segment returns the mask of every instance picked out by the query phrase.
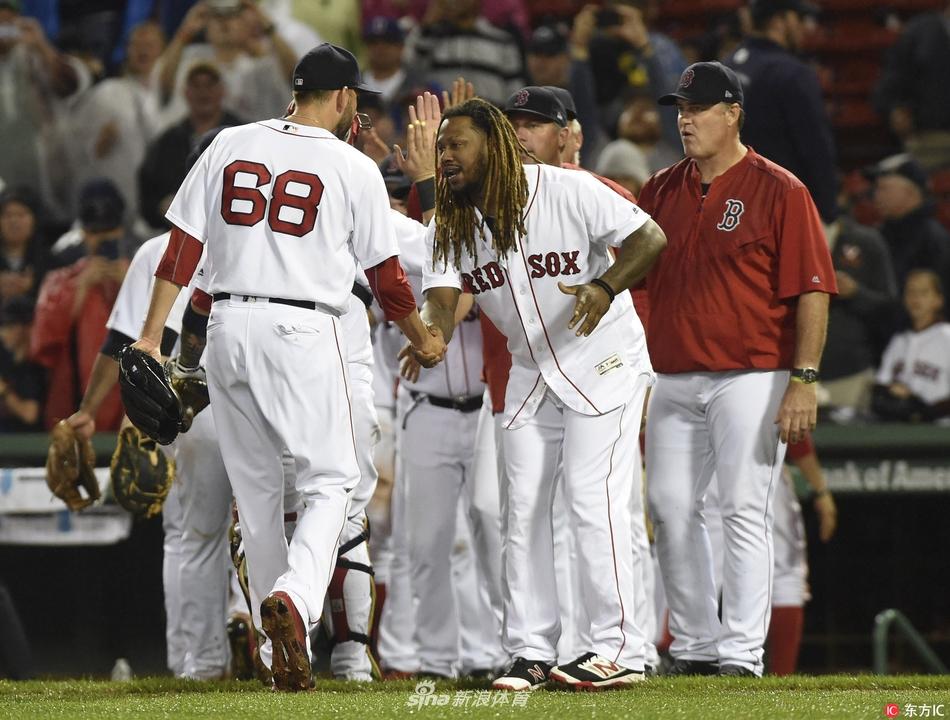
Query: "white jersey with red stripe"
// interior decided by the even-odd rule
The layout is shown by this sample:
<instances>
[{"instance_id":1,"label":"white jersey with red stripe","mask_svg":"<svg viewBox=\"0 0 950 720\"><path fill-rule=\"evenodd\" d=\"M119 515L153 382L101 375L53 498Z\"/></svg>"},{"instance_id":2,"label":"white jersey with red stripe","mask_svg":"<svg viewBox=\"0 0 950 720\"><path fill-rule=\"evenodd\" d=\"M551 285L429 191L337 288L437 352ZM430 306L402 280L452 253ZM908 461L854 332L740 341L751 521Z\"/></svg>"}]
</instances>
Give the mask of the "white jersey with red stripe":
<instances>
[{"instance_id":1,"label":"white jersey with red stripe","mask_svg":"<svg viewBox=\"0 0 950 720\"><path fill-rule=\"evenodd\" d=\"M116 331L133 339L139 337L146 317L154 283L154 273L165 251L171 233L167 232L148 240L139 247L132 259L106 324L107 328ZM180 334L182 315L191 294L180 293L165 323L166 328L173 330L176 334Z\"/></svg>"},{"instance_id":2,"label":"white jersey with red stripe","mask_svg":"<svg viewBox=\"0 0 950 720\"><path fill-rule=\"evenodd\" d=\"M390 221L388 197L380 172L369 158L321 128L275 119L222 130L185 178L166 215L171 223L208 246L207 281L209 292L311 301L337 315L345 311L355 275L354 256L363 268L372 267L399 253Z\"/></svg>"},{"instance_id":3,"label":"white jersey with red stripe","mask_svg":"<svg viewBox=\"0 0 950 720\"><path fill-rule=\"evenodd\" d=\"M603 274L613 262L609 247L619 247L624 239L648 221L650 216L587 174L538 164L524 167L528 183L529 198L524 215L526 235L519 239L517 250L506 257L498 257L491 246L491 232L486 223L483 239L476 234L477 258L463 253L460 269L449 264L425 262L423 291L436 287L470 288L479 306L506 337L513 360L506 397L505 426L518 428L536 412L548 386L565 405L584 415L603 415L626 402L637 375L652 375L643 329L627 292L619 293L593 333L588 338L577 338L568 325L573 312L575 297L559 291L558 282L577 286ZM435 223L431 223L426 238L426 259L432 258Z\"/></svg>"}]
</instances>

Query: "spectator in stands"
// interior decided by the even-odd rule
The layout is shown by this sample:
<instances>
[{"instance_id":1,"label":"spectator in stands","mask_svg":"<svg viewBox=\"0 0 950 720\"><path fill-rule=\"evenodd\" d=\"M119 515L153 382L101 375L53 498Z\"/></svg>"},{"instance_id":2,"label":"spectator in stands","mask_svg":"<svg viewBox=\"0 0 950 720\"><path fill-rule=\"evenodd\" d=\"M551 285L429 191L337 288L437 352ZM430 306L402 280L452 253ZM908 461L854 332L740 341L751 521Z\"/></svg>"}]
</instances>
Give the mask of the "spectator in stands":
<instances>
[{"instance_id":1,"label":"spectator in stands","mask_svg":"<svg viewBox=\"0 0 950 720\"><path fill-rule=\"evenodd\" d=\"M597 165L599 173L616 179L612 174L601 169L610 166L618 171L625 167L638 172L628 176L632 178L642 175L641 165L645 166L646 177L679 161L683 155L681 143L672 148L663 138L660 117L660 109L653 97L642 91L634 91L629 94L617 124L617 139L608 144L602 151ZM641 185L645 181L645 177L639 181Z\"/></svg>"},{"instance_id":2,"label":"spectator in stands","mask_svg":"<svg viewBox=\"0 0 950 720\"><path fill-rule=\"evenodd\" d=\"M875 229L859 224L847 215L842 215L826 230L836 273L839 292L830 302L827 339L822 361L822 388L827 394L827 404L839 408L850 408L843 414L843 420L855 413L866 413L870 407L870 398L878 356L883 344L880 332L882 320L888 317L897 297L897 288L889 251L883 238Z\"/></svg>"},{"instance_id":3,"label":"spectator in stands","mask_svg":"<svg viewBox=\"0 0 950 720\"><path fill-rule=\"evenodd\" d=\"M367 87L380 93L383 101L387 106L408 95L411 89L420 85L422 81L412 73L403 61L403 55L405 44L405 34L399 23L394 19L378 16L368 21L364 28L363 37L366 48L366 61L363 73L363 82Z\"/></svg>"},{"instance_id":4,"label":"spectator in stands","mask_svg":"<svg viewBox=\"0 0 950 720\"><path fill-rule=\"evenodd\" d=\"M27 188L8 188L0 194L0 302L4 303L15 297L24 296L35 298L48 264L45 242L38 232L38 198Z\"/></svg>"},{"instance_id":5,"label":"spectator in stands","mask_svg":"<svg viewBox=\"0 0 950 720\"><path fill-rule=\"evenodd\" d=\"M42 431L42 402L44 391L44 369L29 360L31 324L33 319L33 305L30 299L20 296L6 302L0 311L0 433Z\"/></svg>"},{"instance_id":6,"label":"spectator in stands","mask_svg":"<svg viewBox=\"0 0 950 720\"><path fill-rule=\"evenodd\" d=\"M597 100L604 110L603 119L605 127L614 127L622 110L625 92L631 89L645 91L654 99L676 88L681 74L687 65L685 57L675 42L666 35L650 29L645 0L615 0L607 7L597 11L596 23L601 30L593 39L590 46L591 62L596 84ZM662 135L672 147L681 147L675 111L665 109L661 114Z\"/></svg>"},{"instance_id":7,"label":"spectator in stands","mask_svg":"<svg viewBox=\"0 0 950 720\"><path fill-rule=\"evenodd\" d=\"M514 35L493 25L480 15L481 0L433 0L421 25L412 31L407 39L408 59L419 74L442 88L451 88L456 77L462 75L474 84L480 96L500 106L511 93L525 84L525 71L521 48Z\"/></svg>"},{"instance_id":8,"label":"spectator in stands","mask_svg":"<svg viewBox=\"0 0 950 720\"><path fill-rule=\"evenodd\" d=\"M608 144L599 155L595 168L597 173L618 183L635 195L639 193L640 189L651 174L646 157L637 145L625 139L618 139Z\"/></svg>"},{"instance_id":9,"label":"spectator in stands","mask_svg":"<svg viewBox=\"0 0 950 720\"><path fill-rule=\"evenodd\" d=\"M210 63L218 68L224 87L224 107L240 116L253 120L275 117L287 106L286 84L298 60L297 54L276 30L276 25L265 16L256 3L246 0L200 0L190 10L160 59L159 84L160 100L169 119L178 120L185 112L187 78L194 63ZM194 43L202 32L206 41Z\"/></svg>"},{"instance_id":10,"label":"spectator in stands","mask_svg":"<svg viewBox=\"0 0 950 720\"><path fill-rule=\"evenodd\" d=\"M139 214L138 191L136 180L136 171L144 159L147 146L159 130L159 114L158 99L152 71L165 46L164 36L157 22L147 21L135 27L129 37L124 74L120 77L107 79L97 84L86 93L73 116L73 125L77 149L77 181L105 176L113 181L122 194L127 210L127 220L130 224Z\"/></svg>"},{"instance_id":11,"label":"spectator in stands","mask_svg":"<svg viewBox=\"0 0 950 720\"><path fill-rule=\"evenodd\" d=\"M82 256L71 265L47 273L40 290L31 336L30 351L31 359L48 369L44 422L46 429L71 414L85 391L85 384L106 335L105 325L128 266L128 261L120 255L120 245L122 208L109 201L99 190L85 193L81 201ZM118 392L115 388L101 407L96 417L96 427L101 430L117 430L123 414Z\"/></svg>"},{"instance_id":12,"label":"spectator in stands","mask_svg":"<svg viewBox=\"0 0 950 720\"><path fill-rule=\"evenodd\" d=\"M913 270L908 275L904 291L904 304L913 328L895 336L885 351L874 389L873 408L878 416L886 420L909 421L932 421L950 416L950 324L944 320L944 294L940 277L931 270Z\"/></svg>"},{"instance_id":13,"label":"spectator in stands","mask_svg":"<svg viewBox=\"0 0 950 720\"><path fill-rule=\"evenodd\" d=\"M905 143L906 148L913 153L918 161L930 168L950 162L950 87L945 74L950 64L950 2L946 2L943 10L919 15L908 22L896 44L887 51L881 77L874 95L874 102L879 111L887 117L891 128Z\"/></svg>"},{"instance_id":14,"label":"spectator in stands","mask_svg":"<svg viewBox=\"0 0 950 720\"><path fill-rule=\"evenodd\" d=\"M224 86L221 73L214 64L198 63L187 72L185 84L185 95L189 111L187 117L158 136L148 147L145 158L138 172L139 192L142 216L150 226L157 229L167 227L164 215L185 176L185 162L196 140L209 130L220 125L233 126L242 122L238 117L223 109Z\"/></svg>"},{"instance_id":15,"label":"spectator in stands","mask_svg":"<svg viewBox=\"0 0 950 720\"><path fill-rule=\"evenodd\" d=\"M115 184L105 178L98 178L86 182L81 188L79 194L79 209L77 218L72 228L58 238L51 248L50 268L59 268L71 265L87 255L86 234L91 233L102 235L117 245L119 256L131 256L135 248L131 239L126 237L124 223L125 206L123 198Z\"/></svg>"},{"instance_id":16,"label":"spectator in stands","mask_svg":"<svg viewBox=\"0 0 950 720\"><path fill-rule=\"evenodd\" d=\"M837 216L837 176L834 140L816 72L796 56L806 36L806 19L818 10L806 0L751 0L750 9L753 30L740 46L724 63L738 74L743 85L746 117L742 133L743 142L754 147L757 152L795 174L808 188L824 222L831 223Z\"/></svg>"},{"instance_id":17,"label":"spectator in stands","mask_svg":"<svg viewBox=\"0 0 950 720\"><path fill-rule=\"evenodd\" d=\"M590 44L596 26L596 9L591 6L583 9L576 17L569 36L560 25L540 26L532 35L527 46L527 66L531 83L536 86L550 86L563 88L569 91L574 106L570 113L577 119L585 130L584 147L581 153L585 164L592 164L604 143L599 110L595 95L595 84L590 62Z\"/></svg>"},{"instance_id":18,"label":"spectator in stands","mask_svg":"<svg viewBox=\"0 0 950 720\"><path fill-rule=\"evenodd\" d=\"M936 271L945 287L950 278L950 234L934 216L934 204L928 193L927 177L921 166L908 154L899 154L888 158L873 166L864 170L865 175L874 180L873 197L876 208L883 219L880 229L887 243L892 259L898 288L902 289L909 272L916 268L927 268Z\"/></svg>"},{"instance_id":19,"label":"spectator in stands","mask_svg":"<svg viewBox=\"0 0 950 720\"><path fill-rule=\"evenodd\" d=\"M68 204L69 163L64 162L57 120L62 111L62 102L84 88L89 83L89 74L80 61L61 53L49 42L37 20L20 15L21 0L0 0L0 99L0 136L4 141L3 151L0 155L0 176L7 185L24 185L39 193L51 211Z\"/></svg>"}]
</instances>

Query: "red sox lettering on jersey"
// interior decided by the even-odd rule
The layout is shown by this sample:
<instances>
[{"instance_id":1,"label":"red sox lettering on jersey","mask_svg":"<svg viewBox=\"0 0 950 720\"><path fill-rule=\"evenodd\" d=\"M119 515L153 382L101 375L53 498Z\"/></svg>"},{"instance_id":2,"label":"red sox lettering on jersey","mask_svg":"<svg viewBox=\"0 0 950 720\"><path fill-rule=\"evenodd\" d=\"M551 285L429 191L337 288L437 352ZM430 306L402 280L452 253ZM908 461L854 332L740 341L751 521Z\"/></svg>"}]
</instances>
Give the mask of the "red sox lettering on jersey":
<instances>
[{"instance_id":1,"label":"red sox lettering on jersey","mask_svg":"<svg viewBox=\"0 0 950 720\"><path fill-rule=\"evenodd\" d=\"M513 361L507 394L505 425L516 429L534 414L548 386L570 408L587 416L605 413L623 403L636 375L652 372L641 327L628 293L619 293L595 331L581 343L567 326L573 310L573 297L558 290L559 280L568 285L581 284L601 275L613 262L608 247L617 247L650 217L587 174L543 165L525 166L530 198L525 211L526 235L521 239L517 251L504 258L495 257L488 228L485 237L476 242L477 258L464 255L460 267L426 264L423 287L464 287L472 291L480 307L507 338ZM431 259L435 224L428 228L426 256Z\"/></svg>"},{"instance_id":2,"label":"red sox lettering on jersey","mask_svg":"<svg viewBox=\"0 0 950 720\"><path fill-rule=\"evenodd\" d=\"M533 278L568 276L581 273L578 263L580 250L567 251L549 252L544 254L534 253L528 255L527 261L531 269L529 275ZM474 268L471 273L462 273L463 287L475 295L502 287L505 282L504 270L497 262L492 261L480 267Z\"/></svg>"}]
</instances>

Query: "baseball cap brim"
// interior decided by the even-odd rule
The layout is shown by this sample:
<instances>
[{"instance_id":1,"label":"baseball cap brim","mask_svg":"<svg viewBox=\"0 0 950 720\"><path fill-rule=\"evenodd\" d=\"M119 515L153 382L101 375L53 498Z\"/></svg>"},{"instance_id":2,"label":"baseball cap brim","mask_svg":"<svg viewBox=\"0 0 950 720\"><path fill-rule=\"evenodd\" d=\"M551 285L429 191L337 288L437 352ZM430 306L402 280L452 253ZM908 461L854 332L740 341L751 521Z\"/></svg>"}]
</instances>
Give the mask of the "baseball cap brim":
<instances>
[{"instance_id":1,"label":"baseball cap brim","mask_svg":"<svg viewBox=\"0 0 950 720\"><path fill-rule=\"evenodd\" d=\"M547 122L561 126L561 127L565 127L566 125L560 123L555 119L543 113L533 110L520 107L512 107L504 109L504 114L507 115L518 113L535 116Z\"/></svg>"},{"instance_id":2,"label":"baseball cap brim","mask_svg":"<svg viewBox=\"0 0 950 720\"><path fill-rule=\"evenodd\" d=\"M657 101L659 105L668 106L675 105L677 100L681 99L688 101L691 99L686 96L678 93L672 93L661 96Z\"/></svg>"}]
</instances>

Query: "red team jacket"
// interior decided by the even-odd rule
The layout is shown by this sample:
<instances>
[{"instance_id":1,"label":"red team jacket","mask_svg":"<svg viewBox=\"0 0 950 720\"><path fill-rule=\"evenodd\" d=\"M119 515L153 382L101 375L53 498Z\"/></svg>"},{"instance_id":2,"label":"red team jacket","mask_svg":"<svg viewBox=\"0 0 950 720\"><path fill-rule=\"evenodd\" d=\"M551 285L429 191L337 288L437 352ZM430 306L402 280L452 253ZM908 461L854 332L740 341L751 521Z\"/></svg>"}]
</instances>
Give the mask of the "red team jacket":
<instances>
[{"instance_id":1,"label":"red team jacket","mask_svg":"<svg viewBox=\"0 0 950 720\"><path fill-rule=\"evenodd\" d=\"M647 330L648 349L655 371L662 373L792 368L796 337L796 297L810 291L837 293L835 274L819 216L807 189L795 176L749 149L747 156L712 183L704 199L695 161L686 159L650 178L641 191L638 204L663 228L669 243L646 278L651 310Z\"/></svg>"},{"instance_id":2,"label":"red team jacket","mask_svg":"<svg viewBox=\"0 0 950 720\"><path fill-rule=\"evenodd\" d=\"M48 392L44 412L44 427L49 428L59 420L67 417L75 411L84 392L94 363L107 333L106 324L119 289L118 283L109 281L93 287L89 291L79 315L73 319L71 315L78 277L88 260L82 259L68 267L49 273L42 284L37 303L31 338L31 358L49 369ZM118 430L124 412L117 385L106 397L95 418L97 431Z\"/></svg>"}]
</instances>

